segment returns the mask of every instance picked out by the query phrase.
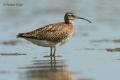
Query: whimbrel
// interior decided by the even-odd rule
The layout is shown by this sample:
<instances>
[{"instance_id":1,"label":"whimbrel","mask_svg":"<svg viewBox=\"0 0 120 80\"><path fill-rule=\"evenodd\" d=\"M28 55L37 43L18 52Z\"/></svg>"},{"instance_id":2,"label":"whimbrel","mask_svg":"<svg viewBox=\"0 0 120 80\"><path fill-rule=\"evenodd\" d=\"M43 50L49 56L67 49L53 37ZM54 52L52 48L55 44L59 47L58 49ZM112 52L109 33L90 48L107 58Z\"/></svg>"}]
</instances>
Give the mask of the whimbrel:
<instances>
[{"instance_id":1,"label":"whimbrel","mask_svg":"<svg viewBox=\"0 0 120 80\"><path fill-rule=\"evenodd\" d=\"M70 12L67 12L64 17L64 22L55 23L47 25L43 27L37 29L30 32L24 33L20 33L16 36L19 38L19 37L22 38L23 38L37 45L45 47L50 47L50 56L55 56L56 48L57 45L61 45L67 42L73 35L75 31L74 20L77 19L82 19L88 21L90 23L92 22L87 19L79 17Z\"/></svg>"}]
</instances>

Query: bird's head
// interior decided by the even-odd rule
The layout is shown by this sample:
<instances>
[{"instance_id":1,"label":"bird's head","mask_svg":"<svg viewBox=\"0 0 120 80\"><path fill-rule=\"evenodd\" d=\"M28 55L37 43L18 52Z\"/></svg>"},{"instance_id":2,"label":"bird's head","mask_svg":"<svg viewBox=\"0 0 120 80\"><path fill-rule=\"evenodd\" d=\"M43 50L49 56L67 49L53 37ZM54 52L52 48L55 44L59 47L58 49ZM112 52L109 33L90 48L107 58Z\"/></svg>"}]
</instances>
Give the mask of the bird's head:
<instances>
[{"instance_id":1,"label":"bird's head","mask_svg":"<svg viewBox=\"0 0 120 80\"><path fill-rule=\"evenodd\" d=\"M91 21L87 19L80 17L79 17L75 15L71 12L67 12L64 17L65 23L70 23L76 19L82 19L88 21L90 24L91 22Z\"/></svg>"}]
</instances>

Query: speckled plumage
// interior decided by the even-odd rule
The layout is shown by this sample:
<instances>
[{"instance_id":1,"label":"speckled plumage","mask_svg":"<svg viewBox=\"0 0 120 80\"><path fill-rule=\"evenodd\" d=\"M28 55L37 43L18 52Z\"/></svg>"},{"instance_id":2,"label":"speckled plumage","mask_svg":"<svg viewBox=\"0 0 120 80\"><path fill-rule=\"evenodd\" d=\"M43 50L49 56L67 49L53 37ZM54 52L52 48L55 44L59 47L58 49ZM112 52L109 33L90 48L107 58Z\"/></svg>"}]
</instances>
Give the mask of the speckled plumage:
<instances>
[{"instance_id":1,"label":"speckled plumage","mask_svg":"<svg viewBox=\"0 0 120 80\"><path fill-rule=\"evenodd\" d=\"M51 54L49 55L52 55L52 47L53 49L54 47L54 52L53 56L54 54L55 56L55 49L56 45L60 45L63 44L69 40L70 36L71 38L74 33L74 26L75 28L74 23L73 21L78 18L81 19L87 20L89 23L90 21L84 18L81 18L74 15L73 13L69 12L65 14L64 18L65 22L61 22L47 25L43 27L37 29L30 32L25 33L21 33L17 36L20 37L21 37L29 41L31 41L31 42L40 46L49 47L51 48Z\"/></svg>"},{"instance_id":2,"label":"speckled plumage","mask_svg":"<svg viewBox=\"0 0 120 80\"><path fill-rule=\"evenodd\" d=\"M43 40L55 43L55 44L59 43L64 42L67 38L72 36L74 32L74 29L73 24L69 23L71 24L66 24L63 22L59 23L51 24L41 28L35 30L27 33L24 33L22 37L26 39L30 39L28 38L32 39Z\"/></svg>"}]
</instances>

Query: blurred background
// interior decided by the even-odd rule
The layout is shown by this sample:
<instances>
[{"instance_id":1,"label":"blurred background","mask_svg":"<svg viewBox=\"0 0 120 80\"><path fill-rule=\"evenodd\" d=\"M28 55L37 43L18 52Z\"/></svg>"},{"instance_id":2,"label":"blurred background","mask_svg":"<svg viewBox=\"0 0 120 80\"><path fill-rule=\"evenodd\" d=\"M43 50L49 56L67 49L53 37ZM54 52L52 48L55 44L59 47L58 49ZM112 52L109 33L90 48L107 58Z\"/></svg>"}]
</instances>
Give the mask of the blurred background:
<instances>
[{"instance_id":1,"label":"blurred background","mask_svg":"<svg viewBox=\"0 0 120 80\"><path fill-rule=\"evenodd\" d=\"M120 0L0 0L0 80L56 80L119 80L120 78L119 74L120 74L120 37L120 15L119 17L120 11ZM92 25L83 20L76 20L76 34L69 42L62 46L57 48L57 54L63 56L52 59L49 57L46 58L42 56L49 55L49 48L45 48L37 46L23 39L17 39L16 36L18 33L31 31L38 28L51 23L60 22L64 21L64 14L67 12L72 12L81 17L87 18L92 21Z\"/></svg>"}]
</instances>

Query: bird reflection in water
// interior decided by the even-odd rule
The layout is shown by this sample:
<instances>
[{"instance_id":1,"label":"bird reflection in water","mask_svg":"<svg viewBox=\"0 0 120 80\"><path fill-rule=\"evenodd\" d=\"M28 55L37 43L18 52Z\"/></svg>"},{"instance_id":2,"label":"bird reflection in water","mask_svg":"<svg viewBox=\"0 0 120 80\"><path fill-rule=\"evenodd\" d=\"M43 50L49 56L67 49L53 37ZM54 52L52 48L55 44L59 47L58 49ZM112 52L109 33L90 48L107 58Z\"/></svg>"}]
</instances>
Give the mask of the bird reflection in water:
<instances>
[{"instance_id":1,"label":"bird reflection in water","mask_svg":"<svg viewBox=\"0 0 120 80\"><path fill-rule=\"evenodd\" d=\"M57 59L60 57L51 56L47 56L49 57L44 57L44 60L35 60L33 61L33 65L29 66L25 68L26 70L24 76L24 80L74 80L72 75L68 69L66 63L65 65L65 61L63 60Z\"/></svg>"}]
</instances>

